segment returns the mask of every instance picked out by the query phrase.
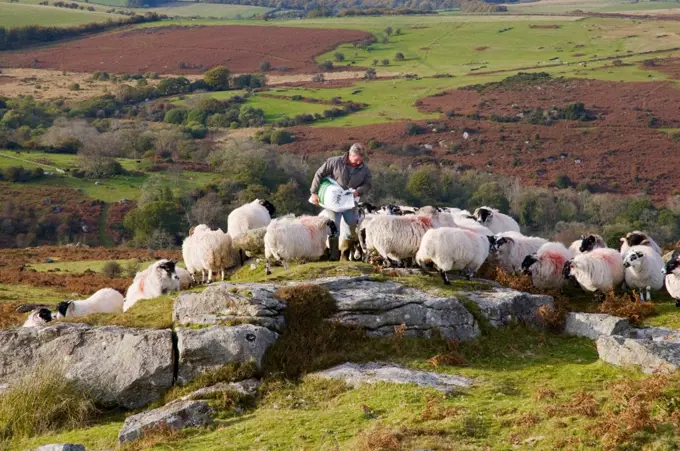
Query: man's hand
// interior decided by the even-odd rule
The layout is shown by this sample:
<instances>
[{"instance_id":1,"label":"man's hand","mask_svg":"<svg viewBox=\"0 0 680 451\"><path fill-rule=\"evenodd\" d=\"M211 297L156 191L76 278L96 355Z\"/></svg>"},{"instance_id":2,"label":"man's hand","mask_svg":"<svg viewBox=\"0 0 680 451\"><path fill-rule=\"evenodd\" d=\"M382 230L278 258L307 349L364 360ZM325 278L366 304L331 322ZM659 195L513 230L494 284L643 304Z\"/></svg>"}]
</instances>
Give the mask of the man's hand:
<instances>
[{"instance_id":1,"label":"man's hand","mask_svg":"<svg viewBox=\"0 0 680 451\"><path fill-rule=\"evenodd\" d=\"M319 205L319 196L316 194L312 194L311 198L311 202L315 205Z\"/></svg>"}]
</instances>

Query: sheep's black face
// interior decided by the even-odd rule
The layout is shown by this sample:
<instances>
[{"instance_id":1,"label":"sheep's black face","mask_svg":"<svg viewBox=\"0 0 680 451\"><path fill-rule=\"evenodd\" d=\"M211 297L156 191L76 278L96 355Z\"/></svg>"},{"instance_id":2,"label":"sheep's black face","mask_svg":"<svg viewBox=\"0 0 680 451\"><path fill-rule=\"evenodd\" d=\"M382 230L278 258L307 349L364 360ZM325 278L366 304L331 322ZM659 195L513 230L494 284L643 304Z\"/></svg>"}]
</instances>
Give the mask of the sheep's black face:
<instances>
[{"instance_id":1,"label":"sheep's black face","mask_svg":"<svg viewBox=\"0 0 680 451\"><path fill-rule=\"evenodd\" d=\"M41 308L38 312L38 316L42 319L47 322L51 322L53 318L52 319L52 314L50 310L46 308Z\"/></svg>"},{"instance_id":2,"label":"sheep's black face","mask_svg":"<svg viewBox=\"0 0 680 451\"><path fill-rule=\"evenodd\" d=\"M176 264L174 261L170 260L159 265L159 269L160 269L165 272L171 277L176 271Z\"/></svg>"},{"instance_id":3,"label":"sheep's black face","mask_svg":"<svg viewBox=\"0 0 680 451\"><path fill-rule=\"evenodd\" d=\"M334 237L338 235L338 229L334 221L330 220L329 219L326 223L330 230L330 234L328 234L332 237Z\"/></svg>"},{"instance_id":4,"label":"sheep's black face","mask_svg":"<svg viewBox=\"0 0 680 451\"><path fill-rule=\"evenodd\" d=\"M273 204L266 200L260 200L259 202L262 206L266 208L270 216L272 217L276 214L276 210Z\"/></svg>"},{"instance_id":5,"label":"sheep's black face","mask_svg":"<svg viewBox=\"0 0 680 451\"><path fill-rule=\"evenodd\" d=\"M626 241L628 245L632 247L633 246L641 245L647 238L645 235L637 232L630 232L626 237Z\"/></svg>"},{"instance_id":6,"label":"sheep's black face","mask_svg":"<svg viewBox=\"0 0 680 451\"><path fill-rule=\"evenodd\" d=\"M489 252L493 252L495 247L496 241L496 240L495 236L487 236L487 238L489 242Z\"/></svg>"},{"instance_id":7,"label":"sheep's black face","mask_svg":"<svg viewBox=\"0 0 680 451\"><path fill-rule=\"evenodd\" d=\"M571 277L572 265L572 261L566 261L563 268L562 274L565 279L569 279Z\"/></svg>"},{"instance_id":8,"label":"sheep's black face","mask_svg":"<svg viewBox=\"0 0 680 451\"><path fill-rule=\"evenodd\" d=\"M377 208L373 205L367 202L359 202L357 206L358 210L364 213L365 214L373 213L377 211Z\"/></svg>"},{"instance_id":9,"label":"sheep's black face","mask_svg":"<svg viewBox=\"0 0 680 451\"><path fill-rule=\"evenodd\" d=\"M491 211L485 208L480 208L478 211L478 217L476 218L480 223L484 224L491 219L492 215Z\"/></svg>"},{"instance_id":10,"label":"sheep's black face","mask_svg":"<svg viewBox=\"0 0 680 451\"><path fill-rule=\"evenodd\" d=\"M537 255L531 254L533 255L527 255L524 259L521 265L521 269L523 273L528 275L531 273L530 269L538 260L536 256Z\"/></svg>"},{"instance_id":11,"label":"sheep's black face","mask_svg":"<svg viewBox=\"0 0 680 451\"><path fill-rule=\"evenodd\" d=\"M500 248L513 242L511 239L504 237L500 237L502 238L495 239L495 241L491 247L490 250L492 252L497 252L501 249Z\"/></svg>"},{"instance_id":12,"label":"sheep's black face","mask_svg":"<svg viewBox=\"0 0 680 451\"><path fill-rule=\"evenodd\" d=\"M635 266L639 263L640 263L644 256L641 252L633 252L635 253L630 253L626 258L623 264L624 268L630 268L631 266Z\"/></svg>"},{"instance_id":13,"label":"sheep's black face","mask_svg":"<svg viewBox=\"0 0 680 451\"><path fill-rule=\"evenodd\" d=\"M585 237L584 237L581 243L579 250L583 253L592 251L596 247L597 243L597 238L593 235L589 235Z\"/></svg>"},{"instance_id":14,"label":"sheep's black face","mask_svg":"<svg viewBox=\"0 0 680 451\"><path fill-rule=\"evenodd\" d=\"M390 215L402 215L402 213L401 209L397 206L392 204L389 204L383 207L387 212Z\"/></svg>"},{"instance_id":15,"label":"sheep's black face","mask_svg":"<svg viewBox=\"0 0 680 451\"><path fill-rule=\"evenodd\" d=\"M72 302L66 301L58 303L57 308L56 308L58 316L62 317L66 317L68 309Z\"/></svg>"},{"instance_id":16,"label":"sheep's black face","mask_svg":"<svg viewBox=\"0 0 680 451\"><path fill-rule=\"evenodd\" d=\"M677 258L673 258L667 262L665 266L665 274L669 274L673 273L674 270L680 266L680 260L679 262Z\"/></svg>"}]
</instances>

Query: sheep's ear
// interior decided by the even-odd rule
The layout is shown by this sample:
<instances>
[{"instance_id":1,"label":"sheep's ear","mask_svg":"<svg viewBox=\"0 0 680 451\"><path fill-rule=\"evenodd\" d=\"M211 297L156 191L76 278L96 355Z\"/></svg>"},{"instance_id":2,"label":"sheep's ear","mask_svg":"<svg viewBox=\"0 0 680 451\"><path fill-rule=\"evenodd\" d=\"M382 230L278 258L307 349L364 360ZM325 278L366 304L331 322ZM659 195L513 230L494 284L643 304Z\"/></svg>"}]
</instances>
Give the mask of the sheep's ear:
<instances>
[{"instance_id":1,"label":"sheep's ear","mask_svg":"<svg viewBox=\"0 0 680 451\"><path fill-rule=\"evenodd\" d=\"M626 237L621 237L620 239L620 243L621 241L622 243L627 241Z\"/></svg>"},{"instance_id":2,"label":"sheep's ear","mask_svg":"<svg viewBox=\"0 0 680 451\"><path fill-rule=\"evenodd\" d=\"M649 239L647 239L643 240L640 244L640 245L644 245L649 246L651 245L651 243Z\"/></svg>"}]
</instances>

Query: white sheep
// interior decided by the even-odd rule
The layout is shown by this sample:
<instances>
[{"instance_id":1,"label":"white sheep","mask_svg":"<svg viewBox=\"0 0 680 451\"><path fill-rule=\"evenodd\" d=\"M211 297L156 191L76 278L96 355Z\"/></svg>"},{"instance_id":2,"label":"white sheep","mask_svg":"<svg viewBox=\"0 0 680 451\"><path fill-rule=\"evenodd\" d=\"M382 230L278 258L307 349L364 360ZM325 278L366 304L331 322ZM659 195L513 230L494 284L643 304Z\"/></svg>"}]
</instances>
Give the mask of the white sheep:
<instances>
[{"instance_id":1,"label":"white sheep","mask_svg":"<svg viewBox=\"0 0 680 451\"><path fill-rule=\"evenodd\" d=\"M206 273L198 254L198 236L211 229L206 224L202 224L191 228L188 235L184 240L182 246L182 250L183 260L188 272L191 274L193 280L196 281L195 274L199 272L201 273L201 283L205 283L205 279Z\"/></svg>"},{"instance_id":2,"label":"white sheep","mask_svg":"<svg viewBox=\"0 0 680 451\"><path fill-rule=\"evenodd\" d=\"M22 327L43 327L53 320L53 316L51 311L46 308L41 308L31 312Z\"/></svg>"},{"instance_id":3,"label":"white sheep","mask_svg":"<svg viewBox=\"0 0 680 451\"><path fill-rule=\"evenodd\" d=\"M318 216L302 216L297 218L285 218L273 220L269 225L264 239L265 243L266 274L271 274L270 260L273 258L278 261L282 261L284 268L288 269L288 261L292 259L317 259L322 256L326 248L327 237L337 234L337 228L332 220Z\"/></svg>"},{"instance_id":4,"label":"white sheep","mask_svg":"<svg viewBox=\"0 0 680 451\"><path fill-rule=\"evenodd\" d=\"M578 255L583 254L580 250L581 245L583 240L583 237L580 238L572 242L569 247L569 251L572 259Z\"/></svg>"},{"instance_id":5,"label":"white sheep","mask_svg":"<svg viewBox=\"0 0 680 451\"><path fill-rule=\"evenodd\" d=\"M607 247L603 237L597 234L589 234L581 237L579 246L578 248L579 254L590 252L595 249L605 248ZM571 244L573 246L576 242Z\"/></svg>"},{"instance_id":6,"label":"white sheep","mask_svg":"<svg viewBox=\"0 0 680 451\"><path fill-rule=\"evenodd\" d=\"M603 294L616 286L621 285L624 279L624 271L623 262L620 253L614 249L606 248L598 248L589 252L581 254L566 262L563 271L563 276L567 279L573 275L581 287L587 291Z\"/></svg>"},{"instance_id":7,"label":"white sheep","mask_svg":"<svg viewBox=\"0 0 680 451\"><path fill-rule=\"evenodd\" d=\"M665 277L664 278L665 286L669 294L676 302L676 307L680 307L680 252L676 249L666 264L664 270Z\"/></svg>"},{"instance_id":8,"label":"white sheep","mask_svg":"<svg viewBox=\"0 0 680 451\"><path fill-rule=\"evenodd\" d=\"M657 291L663 288L664 284L664 263L662 257L651 246L644 245L631 246L625 255L623 263L625 280L626 284L629 288L639 290L641 301L651 301L651 290Z\"/></svg>"},{"instance_id":9,"label":"white sheep","mask_svg":"<svg viewBox=\"0 0 680 451\"><path fill-rule=\"evenodd\" d=\"M175 262L167 259L162 259L152 264L145 270L137 273L131 286L128 288L123 306L123 312L128 310L140 300L156 298L169 291L178 291L180 283L179 278L176 272Z\"/></svg>"},{"instance_id":10,"label":"white sheep","mask_svg":"<svg viewBox=\"0 0 680 451\"><path fill-rule=\"evenodd\" d=\"M99 290L85 300L73 300L61 302L57 306L57 318L79 317L95 313L123 313L124 299L121 293L114 289L110 288L104 288Z\"/></svg>"},{"instance_id":11,"label":"white sheep","mask_svg":"<svg viewBox=\"0 0 680 451\"><path fill-rule=\"evenodd\" d=\"M531 275L533 285L539 289L558 289L563 287L566 281L562 276L562 273L565 263L572 258L569 250L562 243L550 242L542 245L535 254L527 255L521 265L521 269L524 274Z\"/></svg>"},{"instance_id":12,"label":"white sheep","mask_svg":"<svg viewBox=\"0 0 680 451\"><path fill-rule=\"evenodd\" d=\"M365 225L365 244L368 251L374 250L378 252L388 266L392 261L400 263L402 259L413 258L418 251L422 238L428 230L439 227L439 213L434 207L422 207L416 215L396 216L375 216Z\"/></svg>"},{"instance_id":13,"label":"white sheep","mask_svg":"<svg viewBox=\"0 0 680 451\"><path fill-rule=\"evenodd\" d=\"M476 221L474 216L470 214L470 212L466 210L459 210L457 211L449 211L453 217L454 221L456 227L471 230L483 235L488 236L492 236L495 234L493 232L483 225Z\"/></svg>"},{"instance_id":14,"label":"white sheep","mask_svg":"<svg viewBox=\"0 0 680 451\"><path fill-rule=\"evenodd\" d=\"M227 231L232 238L238 235L245 233L249 230L268 226L275 212L275 208L270 202L265 200L256 199L247 204L241 206L232 211L229 215L227 221L228 224Z\"/></svg>"},{"instance_id":15,"label":"white sheep","mask_svg":"<svg viewBox=\"0 0 680 451\"><path fill-rule=\"evenodd\" d=\"M264 237L266 233L266 227L261 227L256 229L252 229L246 232L232 237L232 245L235 250L245 252L246 255L252 257L258 255L260 256L264 254Z\"/></svg>"},{"instance_id":16,"label":"white sheep","mask_svg":"<svg viewBox=\"0 0 680 451\"><path fill-rule=\"evenodd\" d=\"M641 245L645 245L651 247L654 251L660 255L664 255L660 247L650 236L643 232L637 230L627 234L625 237L620 238L621 245L620 250L621 254L625 257L625 256L631 247Z\"/></svg>"},{"instance_id":17,"label":"white sheep","mask_svg":"<svg viewBox=\"0 0 680 451\"><path fill-rule=\"evenodd\" d=\"M525 236L518 232L505 232L495 235L491 245L494 256L500 266L506 271L513 273L519 273L523 262L526 256L537 252L544 244L549 243L545 239L538 237Z\"/></svg>"},{"instance_id":18,"label":"white sheep","mask_svg":"<svg viewBox=\"0 0 680 451\"><path fill-rule=\"evenodd\" d=\"M451 284L446 271L457 270L466 272L467 278L471 279L484 262L489 254L489 242L487 237L470 230L455 228L444 227L428 230L422 238L419 249L416 255L416 263L423 268L429 263L433 263L440 273L445 284Z\"/></svg>"},{"instance_id":19,"label":"white sheep","mask_svg":"<svg viewBox=\"0 0 680 451\"><path fill-rule=\"evenodd\" d=\"M511 217L498 211L499 210L485 206L475 209L474 216L478 222L483 225L496 234L509 231L520 232L520 228L517 222Z\"/></svg>"},{"instance_id":20,"label":"white sheep","mask_svg":"<svg viewBox=\"0 0 680 451\"><path fill-rule=\"evenodd\" d=\"M232 246L232 241L231 236L220 229L214 230L204 231L199 234L196 239L196 246L197 244L196 255L201 263L202 268L208 272L208 284L213 283L213 273L220 272L222 282L225 278L225 270L236 265L236 256Z\"/></svg>"}]
</instances>

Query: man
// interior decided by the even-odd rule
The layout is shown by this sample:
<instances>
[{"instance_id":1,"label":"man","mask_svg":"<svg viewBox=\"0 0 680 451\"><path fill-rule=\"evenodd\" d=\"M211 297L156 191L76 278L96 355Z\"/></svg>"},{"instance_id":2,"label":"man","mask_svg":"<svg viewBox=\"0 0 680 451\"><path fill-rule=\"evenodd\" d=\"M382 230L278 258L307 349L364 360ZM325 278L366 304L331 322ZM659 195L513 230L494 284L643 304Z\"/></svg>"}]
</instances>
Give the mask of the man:
<instances>
[{"instance_id":1,"label":"man","mask_svg":"<svg viewBox=\"0 0 680 451\"><path fill-rule=\"evenodd\" d=\"M370 171L363 161L364 149L360 143L354 143L345 155L329 158L315 173L311 186L311 200L315 205L319 205L318 189L323 178L329 177L333 179L341 186L345 189L355 189L354 196L356 197L365 196L371 188L371 184L372 176ZM340 231L341 219L343 217L348 227L345 231L344 239L348 239L351 233L356 226L357 220L356 210L352 209L347 211L339 213L333 212L336 225Z\"/></svg>"}]
</instances>

